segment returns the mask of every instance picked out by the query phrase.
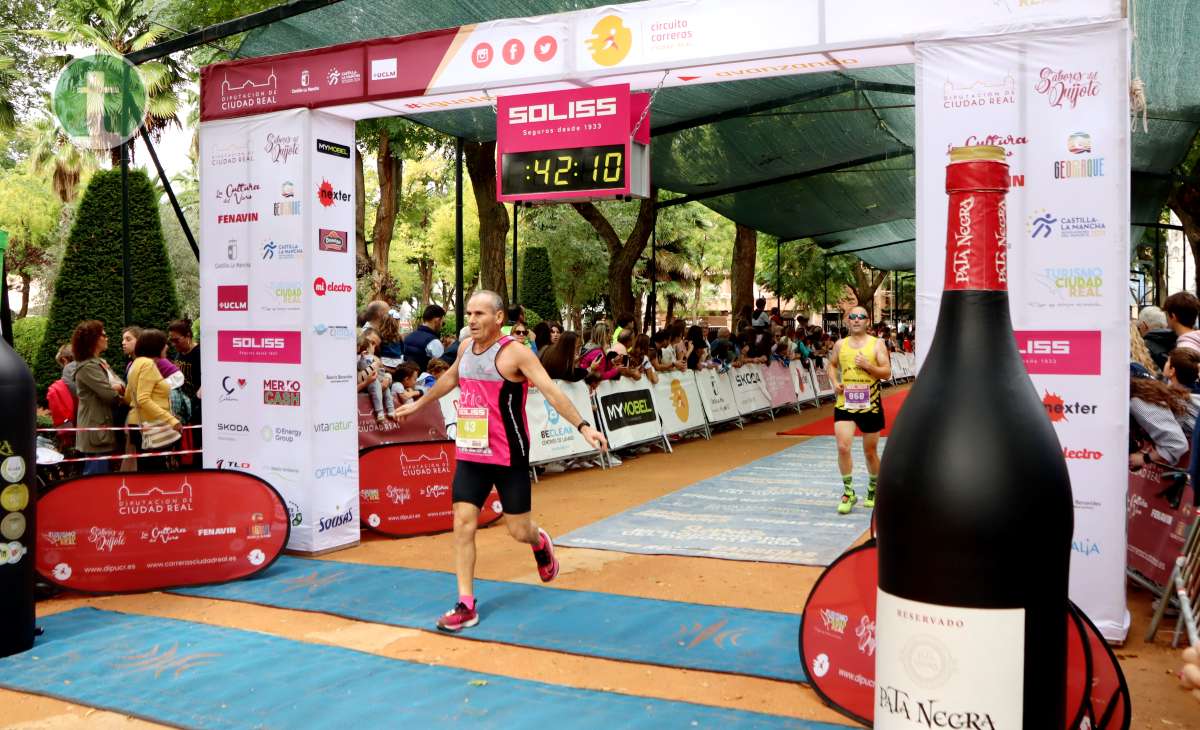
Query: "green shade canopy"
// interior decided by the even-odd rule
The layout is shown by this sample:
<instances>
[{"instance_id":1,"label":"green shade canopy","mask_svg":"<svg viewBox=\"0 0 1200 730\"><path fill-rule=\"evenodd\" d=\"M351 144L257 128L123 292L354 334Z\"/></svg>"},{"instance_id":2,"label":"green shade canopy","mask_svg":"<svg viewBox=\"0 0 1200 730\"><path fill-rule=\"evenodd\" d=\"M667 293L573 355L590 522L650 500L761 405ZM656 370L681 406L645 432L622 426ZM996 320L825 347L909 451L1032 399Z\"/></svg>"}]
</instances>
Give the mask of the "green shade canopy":
<instances>
[{"instance_id":1,"label":"green shade canopy","mask_svg":"<svg viewBox=\"0 0 1200 730\"><path fill-rule=\"evenodd\" d=\"M912 66L896 66L665 88L658 93L653 105L652 178L657 186L698 200L730 219L784 239L811 238L832 252L854 254L879 270L912 270L915 264L915 119ZM1133 136L1132 222L1154 221L1170 190L1172 169L1182 161L1200 124L1200 52L1190 35L1200 24L1200 4L1183 0L1142 0L1136 4L1136 68L1145 84L1149 110L1146 133L1138 119ZM434 4L404 0L347 0L250 32L238 53L241 57L266 55L507 18L533 16L619 4L597 0L442 0ZM481 141L495 137L495 113L485 107L432 112L411 116L416 121L455 136ZM1134 225L1131 241L1139 240L1142 230Z\"/></svg>"}]
</instances>

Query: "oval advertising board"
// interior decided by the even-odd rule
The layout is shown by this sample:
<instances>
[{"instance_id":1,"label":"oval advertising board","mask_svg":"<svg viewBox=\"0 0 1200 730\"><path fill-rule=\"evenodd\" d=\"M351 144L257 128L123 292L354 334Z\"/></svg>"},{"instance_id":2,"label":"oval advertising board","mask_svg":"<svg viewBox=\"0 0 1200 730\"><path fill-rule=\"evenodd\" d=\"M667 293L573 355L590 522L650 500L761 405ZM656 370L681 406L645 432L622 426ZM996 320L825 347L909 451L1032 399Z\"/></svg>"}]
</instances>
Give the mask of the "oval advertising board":
<instances>
[{"instance_id":1,"label":"oval advertising board","mask_svg":"<svg viewBox=\"0 0 1200 730\"><path fill-rule=\"evenodd\" d=\"M453 529L451 489L456 461L454 443L446 441L427 443L392 444L367 449L360 454L360 512L364 525L377 532L391 536L410 536L449 531ZM494 488L480 513L479 526L485 526L497 520L502 514L502 508Z\"/></svg>"},{"instance_id":2,"label":"oval advertising board","mask_svg":"<svg viewBox=\"0 0 1200 730\"><path fill-rule=\"evenodd\" d=\"M65 588L90 592L132 592L224 582L248 577L270 566L282 551L289 538L290 523L283 499L267 482L246 473L214 470L190 470L166 473L123 473L88 476L68 481L43 494L38 502L36 568L47 580Z\"/></svg>"}]
</instances>

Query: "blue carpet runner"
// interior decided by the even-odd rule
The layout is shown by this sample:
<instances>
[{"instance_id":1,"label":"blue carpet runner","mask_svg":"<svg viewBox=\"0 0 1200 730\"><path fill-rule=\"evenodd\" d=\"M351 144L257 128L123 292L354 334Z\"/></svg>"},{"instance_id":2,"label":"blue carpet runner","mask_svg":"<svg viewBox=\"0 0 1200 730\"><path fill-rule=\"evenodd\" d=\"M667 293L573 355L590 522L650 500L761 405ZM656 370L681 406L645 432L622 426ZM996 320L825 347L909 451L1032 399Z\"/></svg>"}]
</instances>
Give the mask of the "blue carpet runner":
<instances>
[{"instance_id":1,"label":"blue carpet runner","mask_svg":"<svg viewBox=\"0 0 1200 730\"><path fill-rule=\"evenodd\" d=\"M817 437L586 526L555 539L558 545L652 555L661 554L821 566L829 565L869 529L871 510L856 506L848 516L835 513L843 488L837 461L836 441L833 436ZM859 438L853 445L855 456L854 486L861 501L866 495L868 479ZM880 441L881 455L885 440Z\"/></svg>"},{"instance_id":2,"label":"blue carpet runner","mask_svg":"<svg viewBox=\"0 0 1200 730\"><path fill-rule=\"evenodd\" d=\"M631 597L605 593L556 589L516 583L476 580L481 622L456 636L472 639L603 658L803 682L807 680L797 650L799 615ZM172 593L323 613L362 621L433 631L435 620L457 600L454 575L432 571L305 559L283 556L270 569L253 578L221 585L176 589Z\"/></svg>"},{"instance_id":3,"label":"blue carpet runner","mask_svg":"<svg viewBox=\"0 0 1200 730\"><path fill-rule=\"evenodd\" d=\"M794 728L802 730L845 730L842 726L692 704L571 688L450 668L411 663L347 649L306 643L263 634L184 621L82 608L46 617L40 622L46 633L30 651L0 660L0 687L48 696L185 728L337 728L410 727L537 728Z\"/></svg>"}]
</instances>

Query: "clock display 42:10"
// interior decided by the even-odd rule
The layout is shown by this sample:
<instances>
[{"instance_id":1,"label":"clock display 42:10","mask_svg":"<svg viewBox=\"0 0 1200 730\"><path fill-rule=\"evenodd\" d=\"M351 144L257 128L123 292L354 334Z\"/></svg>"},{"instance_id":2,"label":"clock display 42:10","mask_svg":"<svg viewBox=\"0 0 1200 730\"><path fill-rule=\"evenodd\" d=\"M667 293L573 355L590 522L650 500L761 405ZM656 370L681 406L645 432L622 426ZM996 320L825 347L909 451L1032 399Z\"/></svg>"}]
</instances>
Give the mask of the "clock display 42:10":
<instances>
[{"instance_id":1,"label":"clock display 42:10","mask_svg":"<svg viewBox=\"0 0 1200 730\"><path fill-rule=\"evenodd\" d=\"M624 189L626 172L625 145L618 145L503 154L502 163L503 194L516 194L584 190Z\"/></svg>"}]
</instances>

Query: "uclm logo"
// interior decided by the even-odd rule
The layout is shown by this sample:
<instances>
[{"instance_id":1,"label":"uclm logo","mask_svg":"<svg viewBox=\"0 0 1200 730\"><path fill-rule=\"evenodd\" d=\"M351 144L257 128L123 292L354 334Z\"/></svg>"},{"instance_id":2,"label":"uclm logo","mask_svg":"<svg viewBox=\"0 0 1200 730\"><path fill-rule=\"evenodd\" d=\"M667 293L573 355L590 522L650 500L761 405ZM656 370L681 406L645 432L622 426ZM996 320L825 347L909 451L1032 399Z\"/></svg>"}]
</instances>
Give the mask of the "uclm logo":
<instances>
[{"instance_id":1,"label":"uclm logo","mask_svg":"<svg viewBox=\"0 0 1200 730\"><path fill-rule=\"evenodd\" d=\"M1018 348L1029 374L1064 375L1099 375L1101 371L1101 333L1097 331L1015 331Z\"/></svg>"},{"instance_id":2,"label":"uclm logo","mask_svg":"<svg viewBox=\"0 0 1200 730\"><path fill-rule=\"evenodd\" d=\"M581 99L568 102L565 107L557 103L536 104L510 107L508 111L508 124L514 125L611 116L617 115L617 100L614 96L594 99Z\"/></svg>"},{"instance_id":3,"label":"uclm logo","mask_svg":"<svg viewBox=\"0 0 1200 730\"><path fill-rule=\"evenodd\" d=\"M222 312L243 312L248 310L248 285L218 285L217 290L217 311Z\"/></svg>"},{"instance_id":4,"label":"uclm logo","mask_svg":"<svg viewBox=\"0 0 1200 730\"><path fill-rule=\"evenodd\" d=\"M281 364L301 364L301 334L295 331L264 331L222 330L217 332L218 340L218 362L231 362Z\"/></svg>"}]
</instances>

